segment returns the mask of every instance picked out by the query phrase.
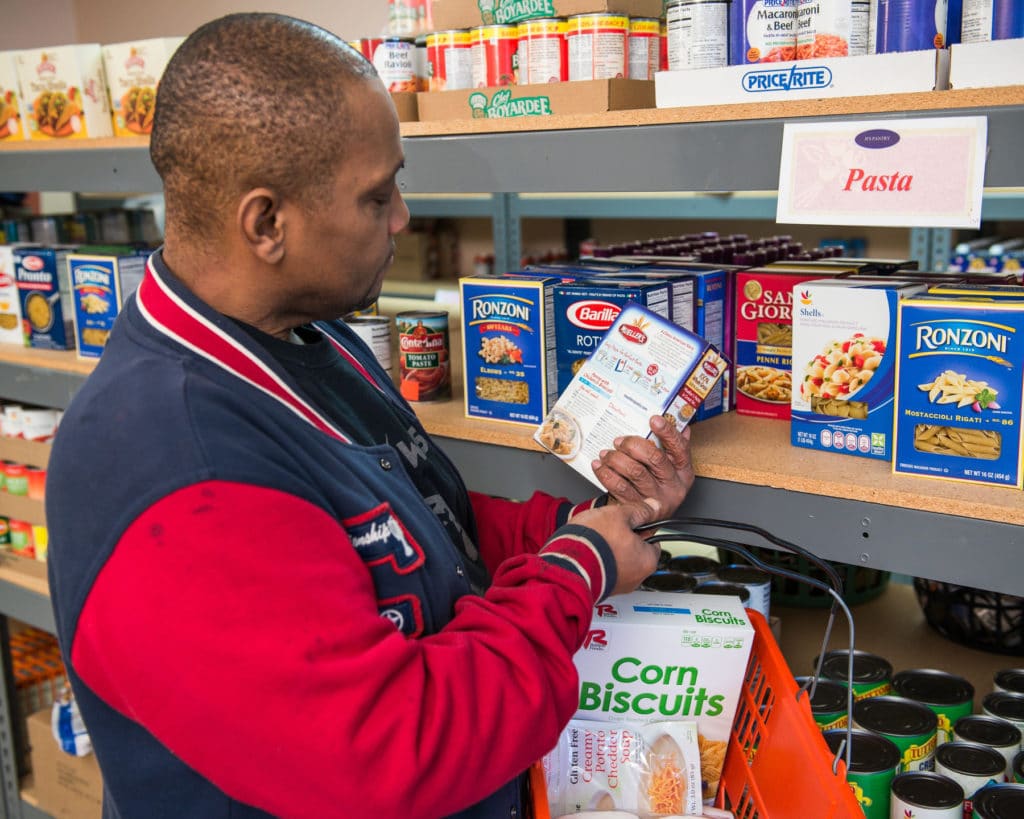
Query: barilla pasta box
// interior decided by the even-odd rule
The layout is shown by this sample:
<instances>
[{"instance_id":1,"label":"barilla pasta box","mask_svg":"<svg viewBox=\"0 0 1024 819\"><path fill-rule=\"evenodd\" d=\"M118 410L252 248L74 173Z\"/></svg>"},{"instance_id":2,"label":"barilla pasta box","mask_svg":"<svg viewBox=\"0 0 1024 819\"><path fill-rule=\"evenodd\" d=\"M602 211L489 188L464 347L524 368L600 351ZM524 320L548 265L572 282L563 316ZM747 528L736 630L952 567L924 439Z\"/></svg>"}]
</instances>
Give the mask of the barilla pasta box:
<instances>
[{"instance_id":1,"label":"barilla pasta box","mask_svg":"<svg viewBox=\"0 0 1024 819\"><path fill-rule=\"evenodd\" d=\"M112 136L113 132L100 44L82 44L51 47L16 52L15 57L24 105L24 120L27 124L29 139L78 139Z\"/></svg>"},{"instance_id":2,"label":"barilla pasta box","mask_svg":"<svg viewBox=\"0 0 1024 819\"><path fill-rule=\"evenodd\" d=\"M829 272L818 270L803 272L769 268L756 268L735 273L735 338L733 355L736 411L741 414L785 420L790 419L792 396L792 316L794 286L805 282L832 276Z\"/></svg>"},{"instance_id":3,"label":"barilla pasta box","mask_svg":"<svg viewBox=\"0 0 1024 819\"><path fill-rule=\"evenodd\" d=\"M668 284L640 280L626 281L606 281L598 279L559 284L554 289L553 297L557 374L557 390L560 395L590 355L598 346L626 303L635 301L646 306L651 311L668 319L670 311L670 293Z\"/></svg>"},{"instance_id":4,"label":"barilla pasta box","mask_svg":"<svg viewBox=\"0 0 1024 819\"><path fill-rule=\"evenodd\" d=\"M69 350L74 343L73 308L67 270L67 258L73 247L48 247L30 246L15 248L13 256L15 276L20 298L24 327L29 346L47 349Z\"/></svg>"},{"instance_id":5,"label":"barilla pasta box","mask_svg":"<svg viewBox=\"0 0 1024 819\"><path fill-rule=\"evenodd\" d=\"M1024 299L979 300L969 296L924 296L900 302L893 472L897 473L1021 488L1021 436L1024 395L1021 370L1024 360Z\"/></svg>"},{"instance_id":6,"label":"barilla pasta box","mask_svg":"<svg viewBox=\"0 0 1024 819\"><path fill-rule=\"evenodd\" d=\"M609 722L623 721L656 722L667 720L697 720L705 798L714 797L755 633L739 597L639 591L612 597L595 607L590 630L573 660L580 679L580 697L575 719Z\"/></svg>"},{"instance_id":7,"label":"barilla pasta box","mask_svg":"<svg viewBox=\"0 0 1024 819\"><path fill-rule=\"evenodd\" d=\"M826 279L800 283L793 290L791 442L794 446L888 460L892 457L892 429L895 383L897 308L900 300L924 292L926 285L896 280Z\"/></svg>"},{"instance_id":8,"label":"barilla pasta box","mask_svg":"<svg viewBox=\"0 0 1024 819\"><path fill-rule=\"evenodd\" d=\"M0 343L26 346L27 342L22 321L21 303L14 270L14 250L21 245L0 245Z\"/></svg>"},{"instance_id":9,"label":"barilla pasta box","mask_svg":"<svg viewBox=\"0 0 1024 819\"><path fill-rule=\"evenodd\" d=\"M601 280L629 282L644 281L666 283L670 288L669 317L675 324L695 332L696 292L696 277L681 270L654 270L644 267L601 275Z\"/></svg>"},{"instance_id":10,"label":"barilla pasta box","mask_svg":"<svg viewBox=\"0 0 1024 819\"><path fill-rule=\"evenodd\" d=\"M509 276L468 277L460 279L462 318L466 416L533 425L539 424L554 402L557 384L553 311L553 290L559 279Z\"/></svg>"},{"instance_id":11,"label":"barilla pasta box","mask_svg":"<svg viewBox=\"0 0 1024 819\"><path fill-rule=\"evenodd\" d=\"M648 420L654 415L663 415L681 430L693 419L697 409L723 375L727 364L715 348L705 340L634 302L625 304L595 351L582 365L534 434L535 440L596 485L601 486L590 466L601 451L613 448L615 438L626 435L652 436Z\"/></svg>"},{"instance_id":12,"label":"barilla pasta box","mask_svg":"<svg viewBox=\"0 0 1024 819\"><path fill-rule=\"evenodd\" d=\"M95 358L100 356L103 350L126 295L137 287L145 272L146 258L133 253L119 254L70 254L67 260L72 297L78 358Z\"/></svg>"},{"instance_id":13,"label":"barilla pasta box","mask_svg":"<svg viewBox=\"0 0 1024 819\"><path fill-rule=\"evenodd\" d=\"M146 135L151 134L158 82L174 51L185 38L171 37L104 45L101 50L110 98L114 134L118 136Z\"/></svg>"},{"instance_id":14,"label":"barilla pasta box","mask_svg":"<svg viewBox=\"0 0 1024 819\"><path fill-rule=\"evenodd\" d=\"M18 78L14 52L0 52L0 140L12 141L29 139L23 124L22 115L21 93Z\"/></svg>"}]
</instances>

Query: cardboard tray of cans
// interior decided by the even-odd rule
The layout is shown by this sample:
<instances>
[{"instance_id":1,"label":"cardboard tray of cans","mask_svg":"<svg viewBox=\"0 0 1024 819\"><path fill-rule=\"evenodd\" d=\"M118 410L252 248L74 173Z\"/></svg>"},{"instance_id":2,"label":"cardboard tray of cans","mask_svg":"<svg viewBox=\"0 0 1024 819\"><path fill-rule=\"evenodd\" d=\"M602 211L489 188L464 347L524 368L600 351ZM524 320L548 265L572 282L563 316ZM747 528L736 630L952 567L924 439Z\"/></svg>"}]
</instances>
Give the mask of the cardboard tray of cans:
<instances>
[{"instance_id":1,"label":"cardboard tray of cans","mask_svg":"<svg viewBox=\"0 0 1024 819\"><path fill-rule=\"evenodd\" d=\"M434 29L438 31L449 29L464 29L487 25L515 24L528 19L559 17L563 18L581 14L609 12L644 18L660 18L663 13L663 0L432 0L432 16Z\"/></svg>"}]
</instances>

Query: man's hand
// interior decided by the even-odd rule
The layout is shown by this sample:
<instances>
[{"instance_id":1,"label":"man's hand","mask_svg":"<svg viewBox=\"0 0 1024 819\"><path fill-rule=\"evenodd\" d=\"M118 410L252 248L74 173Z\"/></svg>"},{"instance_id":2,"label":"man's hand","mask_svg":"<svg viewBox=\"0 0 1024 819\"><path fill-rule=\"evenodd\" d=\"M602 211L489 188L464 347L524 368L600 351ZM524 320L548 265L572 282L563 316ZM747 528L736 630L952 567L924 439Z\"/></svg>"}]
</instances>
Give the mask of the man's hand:
<instances>
[{"instance_id":1,"label":"man's hand","mask_svg":"<svg viewBox=\"0 0 1024 819\"><path fill-rule=\"evenodd\" d=\"M627 436L615 440L615 449L602 451L592 465L595 475L609 493L611 499L620 503L628 503L650 498L658 500L665 516L674 515L695 481L690 454L690 431L688 427L680 434L673 425L657 414L650 419L650 427L661 444L660 449L652 440L638 436Z\"/></svg>"},{"instance_id":2,"label":"man's hand","mask_svg":"<svg viewBox=\"0 0 1024 819\"><path fill-rule=\"evenodd\" d=\"M636 530L653 521L663 514L659 501L649 498L622 504L608 505L583 511L573 518L573 523L588 527L599 533L608 544L615 557L617 573L617 582L610 594L623 594L635 590L642 581L656 570L661 549L655 544L647 543Z\"/></svg>"}]
</instances>

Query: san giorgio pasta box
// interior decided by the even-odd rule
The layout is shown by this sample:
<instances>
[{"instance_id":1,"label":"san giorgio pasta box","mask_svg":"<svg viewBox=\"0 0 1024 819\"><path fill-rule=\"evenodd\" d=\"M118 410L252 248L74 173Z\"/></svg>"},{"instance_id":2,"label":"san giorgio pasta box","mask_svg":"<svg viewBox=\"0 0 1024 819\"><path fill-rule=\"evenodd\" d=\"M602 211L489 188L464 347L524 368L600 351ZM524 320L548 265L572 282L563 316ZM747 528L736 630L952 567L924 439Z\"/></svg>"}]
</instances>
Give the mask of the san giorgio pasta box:
<instances>
[{"instance_id":1,"label":"san giorgio pasta box","mask_svg":"<svg viewBox=\"0 0 1024 819\"><path fill-rule=\"evenodd\" d=\"M1022 488L1021 431L1024 396L1022 369L1024 358L1024 294L1015 298L1005 295L996 299L981 292L975 295L928 295L902 301L899 307L899 316L895 434L894 473Z\"/></svg>"},{"instance_id":2,"label":"san giorgio pasta box","mask_svg":"<svg viewBox=\"0 0 1024 819\"><path fill-rule=\"evenodd\" d=\"M798 284L793 288L791 442L795 446L888 460L892 457L892 434L897 312L898 300L924 292L927 284L888 279L851 278L815 280Z\"/></svg>"}]
</instances>

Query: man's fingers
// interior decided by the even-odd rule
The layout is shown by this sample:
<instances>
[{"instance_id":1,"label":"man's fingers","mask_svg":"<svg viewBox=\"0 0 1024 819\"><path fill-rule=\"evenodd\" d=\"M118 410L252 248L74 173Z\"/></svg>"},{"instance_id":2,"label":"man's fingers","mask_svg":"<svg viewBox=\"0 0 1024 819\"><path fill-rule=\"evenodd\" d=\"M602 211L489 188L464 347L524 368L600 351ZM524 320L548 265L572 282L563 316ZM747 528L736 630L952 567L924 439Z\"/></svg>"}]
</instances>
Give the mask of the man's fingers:
<instances>
[{"instance_id":1,"label":"man's fingers","mask_svg":"<svg viewBox=\"0 0 1024 819\"><path fill-rule=\"evenodd\" d=\"M640 501L630 504L628 510L628 520L631 528L636 529L656 520L661 515L661 504L656 498L645 497Z\"/></svg>"},{"instance_id":2,"label":"man's fingers","mask_svg":"<svg viewBox=\"0 0 1024 819\"><path fill-rule=\"evenodd\" d=\"M689 426L685 428L683 433L679 433L673 424L668 423L662 416L653 416L650 420L651 429L657 436L662 445L662 449L671 461L675 469L682 469L690 467L690 457L688 444L690 432Z\"/></svg>"}]
</instances>

